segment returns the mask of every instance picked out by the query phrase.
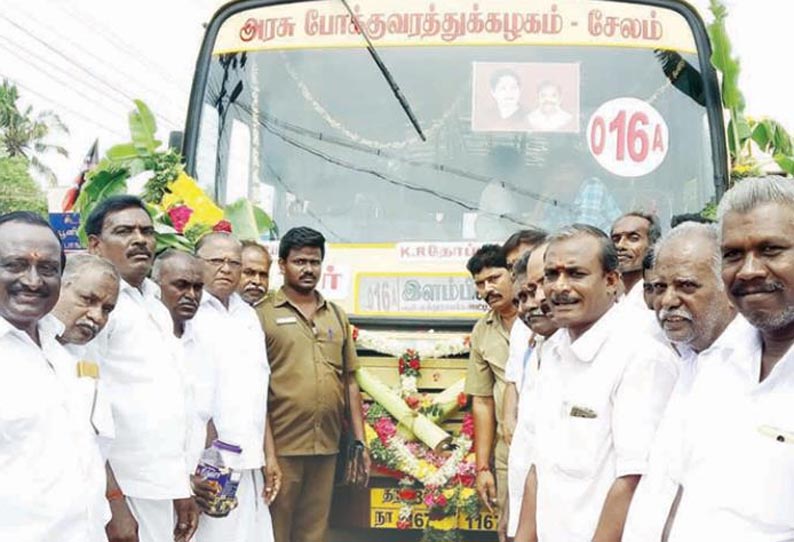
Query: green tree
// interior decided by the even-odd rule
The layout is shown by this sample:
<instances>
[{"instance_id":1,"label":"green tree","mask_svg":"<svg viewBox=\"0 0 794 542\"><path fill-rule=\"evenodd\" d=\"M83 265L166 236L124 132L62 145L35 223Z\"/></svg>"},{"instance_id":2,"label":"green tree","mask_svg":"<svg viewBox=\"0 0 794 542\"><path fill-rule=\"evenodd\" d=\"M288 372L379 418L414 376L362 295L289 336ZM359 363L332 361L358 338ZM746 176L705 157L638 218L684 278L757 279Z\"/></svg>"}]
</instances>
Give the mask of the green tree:
<instances>
[{"instance_id":1,"label":"green tree","mask_svg":"<svg viewBox=\"0 0 794 542\"><path fill-rule=\"evenodd\" d=\"M35 212L47 216L47 203L45 195L31 176L28 170L28 162L24 157L0 157L0 214L4 214L9 212L26 210Z\"/></svg>"},{"instance_id":2,"label":"green tree","mask_svg":"<svg viewBox=\"0 0 794 542\"><path fill-rule=\"evenodd\" d=\"M56 114L50 111L34 112L31 105L21 111L18 104L19 95L17 87L5 79L0 87L0 145L7 156L12 157L24 157L33 169L45 177L50 184L55 185L57 180L54 171L42 161L41 157L51 151L68 158L68 152L64 147L48 142L51 135L59 132L68 133L68 129Z\"/></svg>"}]
</instances>

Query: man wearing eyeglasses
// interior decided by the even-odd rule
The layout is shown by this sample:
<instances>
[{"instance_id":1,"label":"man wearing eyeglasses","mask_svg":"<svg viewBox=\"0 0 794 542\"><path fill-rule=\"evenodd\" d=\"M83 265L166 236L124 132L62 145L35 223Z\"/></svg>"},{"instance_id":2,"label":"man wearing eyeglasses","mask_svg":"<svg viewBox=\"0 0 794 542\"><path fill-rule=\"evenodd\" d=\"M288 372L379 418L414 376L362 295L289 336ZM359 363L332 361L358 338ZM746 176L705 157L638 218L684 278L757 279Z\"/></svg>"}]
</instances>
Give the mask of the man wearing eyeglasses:
<instances>
[{"instance_id":1,"label":"man wearing eyeglasses","mask_svg":"<svg viewBox=\"0 0 794 542\"><path fill-rule=\"evenodd\" d=\"M266 435L267 398L270 370L263 332L255 312L236 292L241 277L242 263L242 244L229 233L214 232L201 237L196 247L196 255L203 263L204 294L201 298L199 309L192 323L199 342L210 340L214 345L223 344L223 356L213 356L214 369L211 386L214 391L210 412L211 422L220 440L238 445L242 448L240 463L241 477L237 492L238 507L225 518L207 518L199 527L196 538L202 542L247 542L272 540L272 528L268 507L277 493L280 476L271 440Z\"/></svg>"}]
</instances>

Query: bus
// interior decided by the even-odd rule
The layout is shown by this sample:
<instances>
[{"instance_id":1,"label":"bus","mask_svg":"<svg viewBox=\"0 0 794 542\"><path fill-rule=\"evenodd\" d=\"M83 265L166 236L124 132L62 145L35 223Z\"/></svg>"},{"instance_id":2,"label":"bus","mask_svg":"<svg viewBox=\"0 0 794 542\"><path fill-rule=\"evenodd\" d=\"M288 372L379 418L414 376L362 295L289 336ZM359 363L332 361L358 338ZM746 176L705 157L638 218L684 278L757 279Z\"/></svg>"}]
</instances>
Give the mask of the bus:
<instances>
[{"instance_id":1,"label":"bus","mask_svg":"<svg viewBox=\"0 0 794 542\"><path fill-rule=\"evenodd\" d=\"M344 308L357 328L381 335L382 342L434 340L467 332L484 311L464 264L483 242L502 242L513 232L530 227L552 230L568 223L585 222L606 230L623 211L642 210L656 213L665 224L676 214L697 212L719 199L727 185L728 166L721 101L705 26L694 8L680 0L239 0L223 5L210 20L197 60L183 144L187 171L222 204L245 196L266 210L282 233L293 226L310 226L324 233L329 243L321 285L323 294ZM277 242L277 230L264 241Z\"/></svg>"}]
</instances>

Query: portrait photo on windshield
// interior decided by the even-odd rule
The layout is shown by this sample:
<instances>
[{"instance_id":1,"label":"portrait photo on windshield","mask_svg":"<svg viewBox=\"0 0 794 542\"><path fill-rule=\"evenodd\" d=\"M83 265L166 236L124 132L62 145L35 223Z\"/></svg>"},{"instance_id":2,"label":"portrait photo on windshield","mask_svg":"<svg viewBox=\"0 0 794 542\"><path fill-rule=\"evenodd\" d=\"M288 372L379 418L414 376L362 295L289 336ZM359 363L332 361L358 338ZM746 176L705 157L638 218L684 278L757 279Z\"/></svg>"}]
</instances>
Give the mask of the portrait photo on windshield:
<instances>
[{"instance_id":1,"label":"portrait photo on windshield","mask_svg":"<svg viewBox=\"0 0 794 542\"><path fill-rule=\"evenodd\" d=\"M580 72L578 63L536 63L472 62L472 100L471 131L476 132L546 132L577 133L580 129Z\"/></svg>"}]
</instances>

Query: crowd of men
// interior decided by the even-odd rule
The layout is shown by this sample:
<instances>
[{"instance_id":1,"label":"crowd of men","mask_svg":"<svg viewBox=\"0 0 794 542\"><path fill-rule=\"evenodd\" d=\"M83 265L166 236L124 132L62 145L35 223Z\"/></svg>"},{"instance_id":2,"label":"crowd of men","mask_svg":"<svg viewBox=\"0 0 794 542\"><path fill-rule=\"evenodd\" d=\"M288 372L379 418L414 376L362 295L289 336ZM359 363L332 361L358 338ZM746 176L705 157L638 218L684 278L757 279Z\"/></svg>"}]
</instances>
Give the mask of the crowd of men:
<instances>
[{"instance_id":1,"label":"crowd of men","mask_svg":"<svg viewBox=\"0 0 794 542\"><path fill-rule=\"evenodd\" d=\"M789 178L770 177L739 182L721 201L716 225L690 216L663 235L656 216L635 211L617 218L608 234L590 225L573 224L550 234L532 230L518 232L501 245L484 245L467 263L478 293L491 309L473 328L466 391L473 396L478 493L488 509L499 513L499 540L558 542L615 542L702 541L781 542L794 540L794 293L794 184Z\"/></svg>"},{"instance_id":2,"label":"crowd of men","mask_svg":"<svg viewBox=\"0 0 794 542\"><path fill-rule=\"evenodd\" d=\"M326 243L319 231L294 227L280 240L278 264L285 283L277 292L267 293L272 256L257 243L241 243L228 233L209 233L200 239L193 254L168 249L155 257L155 230L146 206L134 196L113 196L99 203L85 221L89 253L66 256L56 231L39 215L21 212L0 216L0 349L6 370L0 389L0 540L19 542L155 542L196 540L200 542L319 542L325 539L346 393L351 407L353 437L364 440L360 390L351 375L357 364L346 315L316 292ZM194 474L203 451L216 440L241 448L234 466L240 475L234 508L224 518L206 516L217 497L216 487Z\"/></svg>"},{"instance_id":3,"label":"crowd of men","mask_svg":"<svg viewBox=\"0 0 794 542\"><path fill-rule=\"evenodd\" d=\"M200 542L323 542L326 538L345 403L349 404L353 437L364 441L361 393L352 374L358 364L346 314L316 291L326 247L322 234L306 227L290 229L279 242L278 263L284 286L268 293L271 258L266 248L219 232L202 236L193 254L168 249L155 257L154 226L144 204L133 196L113 196L100 203L87 218L88 253L66 256L56 233L41 216L19 212L0 216L0 351L6 367L0 390L0 540L18 542L155 542L196 540ZM656 216L635 211L616 219L608 234L593 226L574 224L553 232L519 231L502 245L483 245L467 264L478 293L490 308L473 329L465 392L471 395L475 429L476 486L485 507L499 515L499 538L525 542L657 542L783 542L794 538L794 185L788 178L745 179L724 195L715 225L684 221L663 235ZM236 507L223 518L207 516L216 490L194 474L203 450L217 439L241 447Z\"/></svg>"}]
</instances>

